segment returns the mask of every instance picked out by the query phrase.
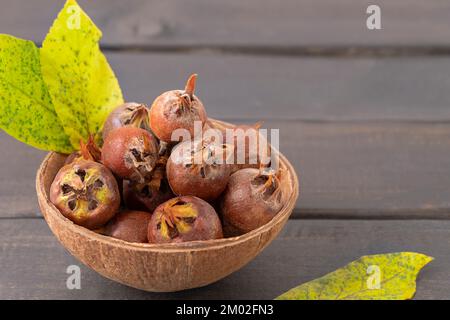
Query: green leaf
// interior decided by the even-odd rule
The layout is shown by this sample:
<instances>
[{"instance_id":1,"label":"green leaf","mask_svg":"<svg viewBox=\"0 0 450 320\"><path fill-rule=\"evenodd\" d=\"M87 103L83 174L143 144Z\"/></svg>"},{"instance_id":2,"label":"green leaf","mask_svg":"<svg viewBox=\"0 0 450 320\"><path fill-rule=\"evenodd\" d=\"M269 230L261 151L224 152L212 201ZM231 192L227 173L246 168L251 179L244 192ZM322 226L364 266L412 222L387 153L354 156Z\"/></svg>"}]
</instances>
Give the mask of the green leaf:
<instances>
[{"instance_id":1,"label":"green leaf","mask_svg":"<svg viewBox=\"0 0 450 320\"><path fill-rule=\"evenodd\" d=\"M64 132L56 113L46 86L41 75L39 56L39 51L33 42L16 38L8 35L0 34L0 127L10 135L23 142L39 149L56 151L69 154L73 150L68 137Z\"/></svg>"},{"instance_id":2,"label":"green leaf","mask_svg":"<svg viewBox=\"0 0 450 320\"><path fill-rule=\"evenodd\" d=\"M115 107L123 102L122 92L116 78L105 57L100 50L99 41L102 35L100 31L74 0L68 0L59 14L44 41L40 51L41 57L41 68L44 79L49 89L56 111L73 146L78 150L80 139L87 140L89 134L94 134L98 141L100 132L107 116Z\"/></svg>"},{"instance_id":3,"label":"green leaf","mask_svg":"<svg viewBox=\"0 0 450 320\"><path fill-rule=\"evenodd\" d=\"M411 299L415 293L416 287L416 277L420 270L434 258L422 254L410 252L401 252L395 253L365 256L339 269L320 278L301 285L290 290L276 298L278 300L398 300Z\"/></svg>"}]
</instances>

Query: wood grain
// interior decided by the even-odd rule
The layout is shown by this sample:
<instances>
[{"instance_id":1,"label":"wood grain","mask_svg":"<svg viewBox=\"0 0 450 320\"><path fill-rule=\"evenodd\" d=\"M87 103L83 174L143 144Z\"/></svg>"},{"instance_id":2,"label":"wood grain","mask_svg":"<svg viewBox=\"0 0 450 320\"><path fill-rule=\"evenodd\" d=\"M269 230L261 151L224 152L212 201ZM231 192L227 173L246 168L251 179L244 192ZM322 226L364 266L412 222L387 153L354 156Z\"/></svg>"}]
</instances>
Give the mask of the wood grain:
<instances>
[{"instance_id":1,"label":"wood grain","mask_svg":"<svg viewBox=\"0 0 450 320\"><path fill-rule=\"evenodd\" d=\"M326 218L449 218L450 206L450 192L448 186L448 169L450 165L450 124L402 123L318 123L278 121L266 121L263 127L280 130L280 150L291 161L299 175L300 183L300 195L293 217ZM43 157L43 152L30 149L2 133L0 137L0 147L4 152L4 156L0 156L0 173L2 180L0 187L0 217L31 217L39 215L34 188L35 173Z\"/></svg>"},{"instance_id":2,"label":"wood grain","mask_svg":"<svg viewBox=\"0 0 450 320\"><path fill-rule=\"evenodd\" d=\"M44 221L33 219L0 219L0 244L2 272L0 274L0 299L7 299L195 299L272 299L292 287L319 277L338 268L363 255L403 251L414 251L433 256L435 260L420 273L418 281L416 299L450 299L450 259L448 253L448 242L450 238L450 221L378 221L290 220L282 233L262 254L241 270L215 284L203 288L168 294L152 294L126 287L106 279L82 265L66 252L51 233ZM74 264L81 266L81 290L70 290L66 289L67 267Z\"/></svg>"},{"instance_id":3,"label":"wood grain","mask_svg":"<svg viewBox=\"0 0 450 320\"><path fill-rule=\"evenodd\" d=\"M290 288L328 273L363 255L399 251L418 251L437 258L420 273L416 299L450 299L450 259L448 253L450 234L450 194L448 174L450 166L450 59L449 2L440 0L378 0L382 13L382 31L370 31L365 27L366 7L374 1L364 0L286 0L282 2L249 0L211 1L79 0L81 5L103 31L102 45L114 70L118 74L126 99L150 103L162 91L181 86L189 73L200 73L198 93L211 116L219 119L247 123L265 119L266 128L280 128L281 150L300 173L301 195L293 216L280 236L259 256L243 269L219 282L206 287L173 294L152 294L126 287L106 279L82 265L60 246L41 217L37 203L35 187L35 173L46 153L29 148L0 132L0 272L0 299L271 299ZM41 43L63 2L50 0L0 0L0 31ZM66 267L72 264L81 265L82 290L66 289Z\"/></svg>"},{"instance_id":4,"label":"wood grain","mask_svg":"<svg viewBox=\"0 0 450 320\"><path fill-rule=\"evenodd\" d=\"M422 215L428 218L448 218L450 201L448 185L449 149L450 97L447 93L450 86L450 57L382 58L361 58L357 59L321 58L271 57L237 55L220 55L205 53L188 54L180 53L163 54L157 53L107 53L121 83L126 99L151 104L154 98L163 91L182 86L187 74L199 72L198 93L211 117L234 122L254 122L264 119L266 128L280 128L282 151L301 174L302 193L293 217L370 217L401 218ZM27 217L39 215L34 188L35 172L45 153L26 148L2 133L0 145L4 151L0 156L1 172L0 197L0 217Z\"/></svg>"},{"instance_id":5,"label":"wood grain","mask_svg":"<svg viewBox=\"0 0 450 320\"><path fill-rule=\"evenodd\" d=\"M450 120L450 95L446 93L450 87L450 57L428 58L423 57L409 58L369 58L349 59L327 58L265 57L239 55L220 55L204 53L186 54L109 53L108 58L120 81L126 99L150 104L163 91L183 87L188 75L194 72L199 73L197 94L202 100L209 115L214 118L230 120L240 119L249 121L266 119L324 121L374 120L445 121Z\"/></svg>"},{"instance_id":6,"label":"wood grain","mask_svg":"<svg viewBox=\"0 0 450 320\"><path fill-rule=\"evenodd\" d=\"M300 196L294 217L355 218L409 218L413 217L432 218L450 218L450 208L449 169L450 165L450 126L446 124L394 123L323 123L273 122L267 121L267 127L280 128L280 149L293 164L299 174L300 184Z\"/></svg>"},{"instance_id":7,"label":"wood grain","mask_svg":"<svg viewBox=\"0 0 450 320\"><path fill-rule=\"evenodd\" d=\"M267 48L280 47L293 48L297 47L364 46L448 46L450 42L450 32L448 26L448 13L450 9L450 2L439 0L424 1L420 0L380 0L376 2L382 9L382 30L371 31L366 28L366 9L374 1L346 0L337 1L331 0L284 0L283 2L252 0L209 1L201 0L178 1L174 0L158 1L131 0L127 1L113 0L98 0L94 1L80 0L82 6L104 32L103 45L119 47L126 45L155 48L168 47L256 47ZM8 33L36 41L41 42L57 13L63 6L62 1L44 0L35 1L19 0L11 1L1 0L0 29L2 33Z\"/></svg>"},{"instance_id":8,"label":"wood grain","mask_svg":"<svg viewBox=\"0 0 450 320\"><path fill-rule=\"evenodd\" d=\"M20 142L5 134L2 130L0 133L0 150L4 150L0 155L0 217L41 217L38 207L35 185L36 172L46 153L46 152L32 148Z\"/></svg>"}]
</instances>

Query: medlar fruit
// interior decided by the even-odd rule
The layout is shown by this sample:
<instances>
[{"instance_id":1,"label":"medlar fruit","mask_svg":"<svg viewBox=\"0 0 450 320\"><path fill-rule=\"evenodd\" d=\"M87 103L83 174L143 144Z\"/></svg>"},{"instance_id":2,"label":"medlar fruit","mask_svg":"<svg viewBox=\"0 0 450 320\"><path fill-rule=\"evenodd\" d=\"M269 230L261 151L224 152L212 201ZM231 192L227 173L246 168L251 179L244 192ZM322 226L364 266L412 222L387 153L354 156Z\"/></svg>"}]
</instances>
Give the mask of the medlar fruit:
<instances>
[{"instance_id":1,"label":"medlar fruit","mask_svg":"<svg viewBox=\"0 0 450 320\"><path fill-rule=\"evenodd\" d=\"M218 239L223 237L222 229L220 219L212 206L205 201L199 198L190 196L183 196L174 198L162 204L154 211L148 227L148 239L150 243L175 243L199 240L203 240Z\"/></svg>"},{"instance_id":2,"label":"medlar fruit","mask_svg":"<svg viewBox=\"0 0 450 320\"><path fill-rule=\"evenodd\" d=\"M174 195L171 190L166 179L163 179L161 182L159 187L154 186L150 183L143 183L141 184L128 181L124 181L123 186L123 194L125 205L129 208L135 210L140 210L145 211L152 212L162 203L174 197Z\"/></svg>"},{"instance_id":3,"label":"medlar fruit","mask_svg":"<svg viewBox=\"0 0 450 320\"><path fill-rule=\"evenodd\" d=\"M121 178L139 182L145 182L150 176L152 171L155 167L158 157L159 148L156 140L152 134L143 129L131 127L120 127L110 132L105 141L102 150L102 162L114 173Z\"/></svg>"},{"instance_id":4,"label":"medlar fruit","mask_svg":"<svg viewBox=\"0 0 450 320\"><path fill-rule=\"evenodd\" d=\"M270 221L279 211L283 206L282 191L279 175L281 171L277 174L272 171L268 173L258 169L250 168L238 170L231 176L221 202L221 211L225 232L229 236L243 234L260 227Z\"/></svg>"},{"instance_id":5,"label":"medlar fruit","mask_svg":"<svg viewBox=\"0 0 450 320\"><path fill-rule=\"evenodd\" d=\"M202 127L207 118L205 109L201 101L194 95L195 85L197 75L193 73L188 80L184 90L173 90L165 92L155 99L150 110L150 126L155 135L161 140L167 142L172 142L172 132L177 129L187 129L192 137L194 137L194 121L201 121Z\"/></svg>"},{"instance_id":6,"label":"medlar fruit","mask_svg":"<svg viewBox=\"0 0 450 320\"><path fill-rule=\"evenodd\" d=\"M167 162L166 172L169 184L174 193L178 195L188 195L195 196L208 201L216 199L224 190L228 182L230 175L230 166L226 164L226 150L228 146L224 144L219 144L202 140L195 140L193 141L186 141L179 144L174 148Z\"/></svg>"},{"instance_id":7,"label":"medlar fruit","mask_svg":"<svg viewBox=\"0 0 450 320\"><path fill-rule=\"evenodd\" d=\"M225 143L234 146L233 158L233 162L231 165L231 174L241 169L248 168L260 168L264 161L270 162L271 148L267 140L259 131L259 130L262 125L261 121L252 125L238 125L234 126L220 123L214 123L208 119L204 129L209 129L218 130L222 135Z\"/></svg>"},{"instance_id":8,"label":"medlar fruit","mask_svg":"<svg viewBox=\"0 0 450 320\"><path fill-rule=\"evenodd\" d=\"M143 129L150 131L149 118L149 108L144 104L133 102L129 102L121 105L114 109L109 115L104 124L102 134L104 141L109 134L109 133L115 129L125 126L130 126Z\"/></svg>"},{"instance_id":9,"label":"medlar fruit","mask_svg":"<svg viewBox=\"0 0 450 320\"><path fill-rule=\"evenodd\" d=\"M151 214L147 212L126 210L120 212L106 225L104 229L103 234L119 239L130 242L143 243L147 243L148 241L147 235L148 229L148 225L151 218Z\"/></svg>"},{"instance_id":10,"label":"medlar fruit","mask_svg":"<svg viewBox=\"0 0 450 320\"><path fill-rule=\"evenodd\" d=\"M166 176L166 165L170 149L163 141L160 145L159 157L155 168L151 174L151 178L147 181L142 183L131 181L124 181L123 186L123 198L127 207L131 209L153 212L160 204L174 197L173 193L169 186Z\"/></svg>"},{"instance_id":11,"label":"medlar fruit","mask_svg":"<svg viewBox=\"0 0 450 320\"><path fill-rule=\"evenodd\" d=\"M99 163L82 159L73 162L73 163L63 166L57 174L50 188L50 200L59 210L63 215L77 224L85 227L89 229L96 229L108 222L116 213L120 204L120 196L117 183L113 175L106 167Z\"/></svg>"}]
</instances>

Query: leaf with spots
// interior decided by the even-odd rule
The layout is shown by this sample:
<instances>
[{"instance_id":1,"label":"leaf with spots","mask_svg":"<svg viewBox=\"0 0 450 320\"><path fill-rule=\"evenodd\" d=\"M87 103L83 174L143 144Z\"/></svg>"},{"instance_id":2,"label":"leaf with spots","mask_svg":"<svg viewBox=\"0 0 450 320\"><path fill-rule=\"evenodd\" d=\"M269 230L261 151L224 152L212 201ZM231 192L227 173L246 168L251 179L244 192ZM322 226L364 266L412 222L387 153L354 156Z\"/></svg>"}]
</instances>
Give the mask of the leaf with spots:
<instances>
[{"instance_id":1,"label":"leaf with spots","mask_svg":"<svg viewBox=\"0 0 450 320\"><path fill-rule=\"evenodd\" d=\"M434 258L419 253L409 252L401 252L399 253L394 253L364 256L340 269L326 275L320 278L301 285L290 290L276 298L278 300L403 300L412 298L416 290L416 279L419 271Z\"/></svg>"},{"instance_id":2,"label":"leaf with spots","mask_svg":"<svg viewBox=\"0 0 450 320\"><path fill-rule=\"evenodd\" d=\"M40 70L39 50L33 42L1 34L0 39L0 127L10 135L19 140L38 149L58 151L64 153L69 153L73 150L68 137L65 133L56 113L50 96Z\"/></svg>"},{"instance_id":3,"label":"leaf with spots","mask_svg":"<svg viewBox=\"0 0 450 320\"><path fill-rule=\"evenodd\" d=\"M76 1L68 0L52 26L44 41L40 51L41 57L41 68L44 79L47 84L57 113L64 127L65 132L70 136L71 143L78 150L80 139L87 140L90 134L93 134L98 142L100 138L100 134L104 121L108 115L115 107L123 102L122 92L115 76L105 57L98 46L102 34L86 13L79 7Z\"/></svg>"}]
</instances>

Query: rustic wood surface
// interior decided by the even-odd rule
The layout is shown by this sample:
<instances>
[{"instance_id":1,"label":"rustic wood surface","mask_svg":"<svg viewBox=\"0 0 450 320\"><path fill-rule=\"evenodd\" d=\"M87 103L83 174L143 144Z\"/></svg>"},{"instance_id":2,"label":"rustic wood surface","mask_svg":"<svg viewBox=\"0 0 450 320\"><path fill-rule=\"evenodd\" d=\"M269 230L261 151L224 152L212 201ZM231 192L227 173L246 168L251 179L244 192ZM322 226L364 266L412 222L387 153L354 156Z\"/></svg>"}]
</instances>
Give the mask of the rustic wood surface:
<instances>
[{"instance_id":1,"label":"rustic wood surface","mask_svg":"<svg viewBox=\"0 0 450 320\"><path fill-rule=\"evenodd\" d=\"M374 1L366 0L286 0L282 2L267 0L236 0L220 1L198 0L161 0L98 0L94 1L80 0L79 2L104 32L103 44L117 49L126 45L154 48L179 48L190 49L197 47L227 48L231 49L235 47L273 49L285 48L284 52L288 53L295 49L301 52L310 47L329 48L333 46L346 47L379 45L384 46L415 46L444 47L450 45L450 31L448 27L448 13L450 9L450 2L443 0L379 0L375 2L382 8L382 27L386 32L371 32L365 27L366 9ZM53 18L60 9L63 1L47 0L30 1L26 0L0 1L5 5L0 12L0 30L39 42L44 38Z\"/></svg>"},{"instance_id":2,"label":"rustic wood surface","mask_svg":"<svg viewBox=\"0 0 450 320\"><path fill-rule=\"evenodd\" d=\"M299 174L301 190L293 218L422 218L450 218L449 176L450 160L450 125L445 124L411 123L313 123L297 121L283 121L267 120L264 127L280 129L280 149L292 163ZM37 205L35 188L33 184L37 168L46 152L34 150L1 133L0 148L6 151L4 156L0 156L0 173L4 182L0 185L0 217L30 217L41 216Z\"/></svg>"},{"instance_id":3,"label":"rustic wood surface","mask_svg":"<svg viewBox=\"0 0 450 320\"><path fill-rule=\"evenodd\" d=\"M371 57L336 58L320 57L251 56L238 54L196 53L128 53L122 52L107 54L108 58L121 82L126 99L151 102L163 91L183 86L186 80L186 75L193 72L198 72L198 93L205 105L210 116L226 120L244 120L248 121L277 119L284 120L331 121L450 121L450 95L444 94L450 86L450 57Z\"/></svg>"},{"instance_id":4,"label":"rustic wood surface","mask_svg":"<svg viewBox=\"0 0 450 320\"><path fill-rule=\"evenodd\" d=\"M363 255L399 251L418 251L437 258L419 276L416 299L450 299L450 260L447 255L450 238L450 55L449 1L381 0L377 2L382 8L382 31L368 31L365 27L365 10L372 1L342 0L286 0L282 2L249 0L209 1L79 0L83 7L103 31L102 46L119 79L127 100L150 103L160 92L181 86L190 72L199 72L198 92L211 117L233 122L250 123L263 120L265 128L280 128L280 148L299 172L301 195L291 219L282 233L262 254L241 270L220 282L203 288L172 294L151 294L129 288L106 279L80 264L61 247L44 222L38 208L35 189L35 173L46 152L30 149L0 131L0 281L0 299L101 299L105 298L168 299L178 298L195 299L271 299L293 286L321 276ZM63 1L0 0L0 33L8 33L41 43ZM82 272L82 290L67 290L65 269L72 264L80 265Z\"/></svg>"},{"instance_id":5,"label":"rustic wood surface","mask_svg":"<svg viewBox=\"0 0 450 320\"><path fill-rule=\"evenodd\" d=\"M44 221L40 219L23 219L17 220L1 219L0 224L0 240L2 272L0 274L0 298L51 299L114 299L118 298L137 299L272 299L294 286L314 279L345 265L363 255L401 251L413 251L426 253L436 258L419 275L416 299L450 299L450 277L449 279L450 259L448 253L450 234L450 222L409 220L405 221L315 220L291 220L276 240L254 260L241 270L222 280L206 287L177 293L155 294L132 289L104 278L93 271L85 267L64 250L51 233ZM81 290L70 290L66 289L67 269L71 265L79 265L81 269Z\"/></svg>"}]
</instances>

